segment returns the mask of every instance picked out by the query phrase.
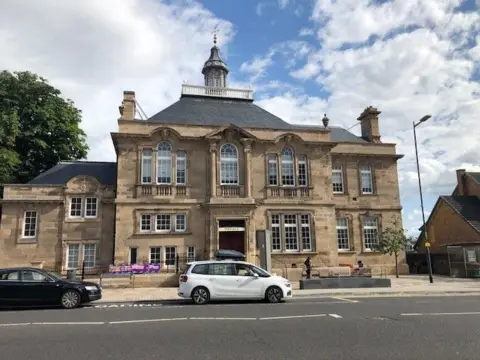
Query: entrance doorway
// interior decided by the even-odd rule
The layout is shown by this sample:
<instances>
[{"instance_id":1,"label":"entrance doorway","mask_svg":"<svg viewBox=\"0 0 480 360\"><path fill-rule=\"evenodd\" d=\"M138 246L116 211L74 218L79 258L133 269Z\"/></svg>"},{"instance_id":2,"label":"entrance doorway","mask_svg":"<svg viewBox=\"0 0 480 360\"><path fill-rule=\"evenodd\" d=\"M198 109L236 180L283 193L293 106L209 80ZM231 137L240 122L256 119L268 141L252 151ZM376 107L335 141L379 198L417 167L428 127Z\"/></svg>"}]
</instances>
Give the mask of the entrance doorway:
<instances>
[{"instance_id":1,"label":"entrance doorway","mask_svg":"<svg viewBox=\"0 0 480 360\"><path fill-rule=\"evenodd\" d=\"M240 220L220 220L218 229L219 235L219 250L234 250L245 254L245 220Z\"/></svg>"}]
</instances>

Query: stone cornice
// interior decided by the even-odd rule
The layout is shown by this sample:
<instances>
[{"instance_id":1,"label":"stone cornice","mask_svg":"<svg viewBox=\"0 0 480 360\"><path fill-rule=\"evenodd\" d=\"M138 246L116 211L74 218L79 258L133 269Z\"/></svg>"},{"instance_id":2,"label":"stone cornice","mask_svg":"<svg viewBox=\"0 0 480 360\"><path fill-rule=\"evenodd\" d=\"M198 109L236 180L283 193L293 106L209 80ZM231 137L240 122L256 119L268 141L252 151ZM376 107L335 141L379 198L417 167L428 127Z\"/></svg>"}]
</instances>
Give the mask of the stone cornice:
<instances>
[{"instance_id":1,"label":"stone cornice","mask_svg":"<svg viewBox=\"0 0 480 360\"><path fill-rule=\"evenodd\" d=\"M360 205L337 205L335 206L336 210L357 211L370 211L368 210L375 211L400 211L404 208L400 205L396 206L368 205L370 206Z\"/></svg>"},{"instance_id":2,"label":"stone cornice","mask_svg":"<svg viewBox=\"0 0 480 360\"><path fill-rule=\"evenodd\" d=\"M331 157L338 156L344 156L359 157L388 158L393 158L397 160L398 160L404 157L404 155L402 154L390 154L372 153L368 153L348 152L331 152Z\"/></svg>"},{"instance_id":3,"label":"stone cornice","mask_svg":"<svg viewBox=\"0 0 480 360\"><path fill-rule=\"evenodd\" d=\"M0 204L5 204L26 203L47 203L64 204L66 200L62 199L54 199L56 198L50 199L29 198L24 198L20 199L2 199L0 200Z\"/></svg>"},{"instance_id":4,"label":"stone cornice","mask_svg":"<svg viewBox=\"0 0 480 360\"><path fill-rule=\"evenodd\" d=\"M333 207L336 205L335 202L321 200L307 199L286 199L288 198L282 199L277 198L273 199L266 199L258 200L259 205L282 206L316 206Z\"/></svg>"}]
</instances>

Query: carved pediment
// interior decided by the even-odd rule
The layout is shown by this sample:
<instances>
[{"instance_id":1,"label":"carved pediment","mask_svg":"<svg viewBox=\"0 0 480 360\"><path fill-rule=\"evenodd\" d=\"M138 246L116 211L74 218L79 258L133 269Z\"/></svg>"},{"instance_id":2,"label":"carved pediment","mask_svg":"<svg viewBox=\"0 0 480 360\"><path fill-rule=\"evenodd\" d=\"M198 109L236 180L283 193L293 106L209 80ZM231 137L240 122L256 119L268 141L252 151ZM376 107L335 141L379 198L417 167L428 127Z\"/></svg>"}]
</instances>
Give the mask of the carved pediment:
<instances>
[{"instance_id":1,"label":"carved pediment","mask_svg":"<svg viewBox=\"0 0 480 360\"><path fill-rule=\"evenodd\" d=\"M177 131L176 130L169 127L159 127L155 129L150 133L151 137L159 135L161 140L165 141L169 140L172 136L174 136L179 139L183 138L181 134Z\"/></svg>"},{"instance_id":2,"label":"carved pediment","mask_svg":"<svg viewBox=\"0 0 480 360\"><path fill-rule=\"evenodd\" d=\"M291 146L295 144L293 143L304 143L304 141L299 135L292 133L285 133L276 137L274 140L275 143L278 143L283 141L286 146Z\"/></svg>"},{"instance_id":3,"label":"carved pediment","mask_svg":"<svg viewBox=\"0 0 480 360\"><path fill-rule=\"evenodd\" d=\"M254 135L247 131L231 123L229 126L222 127L211 132L204 136L207 139L217 138L219 137L231 141L237 136L241 138L256 139Z\"/></svg>"}]
</instances>

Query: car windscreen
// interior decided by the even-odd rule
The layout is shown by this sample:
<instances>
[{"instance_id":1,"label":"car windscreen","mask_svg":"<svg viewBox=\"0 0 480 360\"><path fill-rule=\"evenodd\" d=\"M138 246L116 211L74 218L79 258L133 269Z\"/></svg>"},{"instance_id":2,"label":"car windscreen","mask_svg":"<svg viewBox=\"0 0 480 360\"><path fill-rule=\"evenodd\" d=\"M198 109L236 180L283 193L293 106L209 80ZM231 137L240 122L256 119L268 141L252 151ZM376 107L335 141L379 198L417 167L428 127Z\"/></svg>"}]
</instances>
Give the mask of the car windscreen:
<instances>
[{"instance_id":1,"label":"car windscreen","mask_svg":"<svg viewBox=\"0 0 480 360\"><path fill-rule=\"evenodd\" d=\"M252 270L256 273L261 277L271 277L272 275L268 273L268 272L263 269L256 266L252 265Z\"/></svg>"}]
</instances>

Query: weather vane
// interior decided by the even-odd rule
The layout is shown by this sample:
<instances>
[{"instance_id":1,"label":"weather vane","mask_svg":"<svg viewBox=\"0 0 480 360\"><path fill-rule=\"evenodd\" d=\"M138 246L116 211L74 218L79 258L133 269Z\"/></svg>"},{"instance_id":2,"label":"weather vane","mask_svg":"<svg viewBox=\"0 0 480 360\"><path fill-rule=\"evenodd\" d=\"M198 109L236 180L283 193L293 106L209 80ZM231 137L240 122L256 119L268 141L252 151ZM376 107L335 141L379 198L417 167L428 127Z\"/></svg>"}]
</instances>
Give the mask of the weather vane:
<instances>
[{"instance_id":1,"label":"weather vane","mask_svg":"<svg viewBox=\"0 0 480 360\"><path fill-rule=\"evenodd\" d=\"M217 35L219 31L218 29L218 25L215 25L213 29L213 41L215 46L217 43Z\"/></svg>"}]
</instances>

